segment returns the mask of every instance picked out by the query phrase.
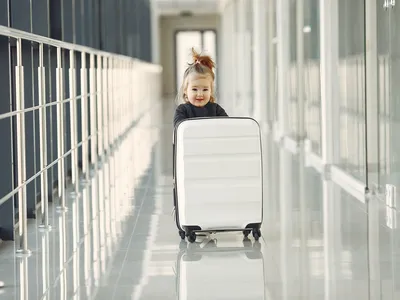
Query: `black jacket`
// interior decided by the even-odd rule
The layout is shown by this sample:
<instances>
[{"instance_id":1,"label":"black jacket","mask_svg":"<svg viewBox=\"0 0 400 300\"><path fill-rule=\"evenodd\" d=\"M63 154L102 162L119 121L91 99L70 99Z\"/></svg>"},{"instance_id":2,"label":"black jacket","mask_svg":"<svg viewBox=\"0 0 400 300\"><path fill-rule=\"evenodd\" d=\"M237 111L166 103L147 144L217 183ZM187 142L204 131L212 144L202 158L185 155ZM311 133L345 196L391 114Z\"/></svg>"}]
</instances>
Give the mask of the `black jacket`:
<instances>
[{"instance_id":1,"label":"black jacket","mask_svg":"<svg viewBox=\"0 0 400 300\"><path fill-rule=\"evenodd\" d=\"M192 118L205 117L228 116L224 109L218 104L209 102L205 106L201 107L197 107L188 102L187 103L181 104L177 107L175 112L174 119L174 128L182 121L186 119Z\"/></svg>"}]
</instances>

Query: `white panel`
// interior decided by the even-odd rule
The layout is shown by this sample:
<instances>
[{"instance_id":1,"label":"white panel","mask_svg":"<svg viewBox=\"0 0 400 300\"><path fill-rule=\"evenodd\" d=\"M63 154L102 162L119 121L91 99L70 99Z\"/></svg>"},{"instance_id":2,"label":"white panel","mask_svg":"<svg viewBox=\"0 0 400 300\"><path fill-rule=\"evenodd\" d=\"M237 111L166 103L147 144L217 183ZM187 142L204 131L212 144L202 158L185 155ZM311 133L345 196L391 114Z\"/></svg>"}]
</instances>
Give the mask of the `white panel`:
<instances>
[{"instance_id":1,"label":"white panel","mask_svg":"<svg viewBox=\"0 0 400 300\"><path fill-rule=\"evenodd\" d=\"M204 156L212 156L210 157L196 158L192 159L185 157L183 158L185 171L185 181L189 179L194 179L198 180L209 179L222 180L226 178L250 177L250 176L258 178L260 177L260 156L252 154L240 155L232 155L226 156L226 154L215 156L206 152L205 152Z\"/></svg>"},{"instance_id":2,"label":"white panel","mask_svg":"<svg viewBox=\"0 0 400 300\"><path fill-rule=\"evenodd\" d=\"M253 27L252 25L253 33L253 58L252 62L253 66L253 86L254 96L253 117L260 122L267 120L267 103L272 99L266 99L269 95L267 90L266 90L268 70L268 56L272 54L268 52L267 45L267 35L266 0L258 0L253 2Z\"/></svg>"},{"instance_id":3,"label":"white panel","mask_svg":"<svg viewBox=\"0 0 400 300\"><path fill-rule=\"evenodd\" d=\"M257 136L252 137L242 136L243 137L238 136L237 138L233 137L216 138L204 139L188 139L185 143L185 157L192 155L200 155L206 150L207 154L220 155L222 154L227 155L252 154L250 153L258 154L255 150L259 145L259 137Z\"/></svg>"},{"instance_id":4,"label":"white panel","mask_svg":"<svg viewBox=\"0 0 400 300\"><path fill-rule=\"evenodd\" d=\"M152 1L150 4L151 5L150 9L151 17L151 32L152 54L152 63L156 64L160 64L160 57L159 53L160 53L159 49L160 45L159 44L160 40L159 23L159 16L158 11L156 7ZM133 53L133 48L134 46L132 37L129 37L129 44L132 50L128 53Z\"/></svg>"},{"instance_id":5,"label":"white panel","mask_svg":"<svg viewBox=\"0 0 400 300\"><path fill-rule=\"evenodd\" d=\"M323 164L331 164L337 160L332 156L340 153L339 149L335 150L333 149L341 144L333 142L340 138L333 135L341 132L336 129L340 127L339 120L339 109L338 80L338 61L339 57L338 50L338 0L334 0L328 1L320 0L320 41L321 65L320 69L321 75L321 143Z\"/></svg>"},{"instance_id":6,"label":"white panel","mask_svg":"<svg viewBox=\"0 0 400 300\"><path fill-rule=\"evenodd\" d=\"M279 136L286 135L288 130L288 118L289 96L288 92L289 56L290 45L289 38L289 0L279 0L277 3L277 36L278 40L277 49L277 61L278 83L277 81L278 89L278 128Z\"/></svg>"},{"instance_id":7,"label":"white panel","mask_svg":"<svg viewBox=\"0 0 400 300\"><path fill-rule=\"evenodd\" d=\"M205 54L210 55L218 67L218 63L219 65L217 54L217 39L216 34L215 32L210 30L211 31L205 31L203 34L203 51L205 51ZM215 85L218 86L218 78L217 71L218 73L218 68L216 68L214 74L215 72Z\"/></svg>"},{"instance_id":8,"label":"white panel","mask_svg":"<svg viewBox=\"0 0 400 300\"><path fill-rule=\"evenodd\" d=\"M205 31L203 36L204 40L203 50L208 54L216 61L217 56L216 45L216 35L214 31Z\"/></svg>"},{"instance_id":9,"label":"white panel","mask_svg":"<svg viewBox=\"0 0 400 300\"><path fill-rule=\"evenodd\" d=\"M218 118L213 119L191 120L185 122L190 122L190 125L182 124L181 128L177 133L179 138L183 138L183 135L185 135L185 139L212 138L244 137L250 137L259 136L258 125L254 120L244 119ZM220 126L220 124L225 122L229 122L229 126ZM205 130L205 124L209 129L211 130ZM229 120L237 120L237 122L232 122Z\"/></svg>"},{"instance_id":10,"label":"white panel","mask_svg":"<svg viewBox=\"0 0 400 300\"><path fill-rule=\"evenodd\" d=\"M296 80L297 78L297 99L298 103L297 107L298 111L297 113L298 119L298 125L297 132L301 139L305 138L306 135L304 118L305 118L304 111L305 113L304 80L305 73L304 70L304 35L303 31L304 25L304 0L297 0L296 7L296 37L297 69Z\"/></svg>"},{"instance_id":11,"label":"white panel","mask_svg":"<svg viewBox=\"0 0 400 300\"><path fill-rule=\"evenodd\" d=\"M201 51L201 33L198 31L181 31L176 34L176 55L177 85L177 90L179 90L182 84L183 76L188 64L192 62L191 52L191 48L194 47L197 51Z\"/></svg>"},{"instance_id":12,"label":"white panel","mask_svg":"<svg viewBox=\"0 0 400 300\"><path fill-rule=\"evenodd\" d=\"M366 0L365 3L366 16L365 17L367 21L365 26L366 50L366 93L367 105L366 109L367 117L366 129L368 133L367 146L368 163L372 164L374 166L369 169L367 185L372 186L370 183L379 183L378 174L374 165L380 160L379 155L379 146L381 142L379 139L379 134L378 115L379 107L378 82L380 81L384 82L385 80L381 78L378 79L378 60L377 13L377 9L384 9L378 5L376 0ZM390 99L387 95L386 99Z\"/></svg>"}]
</instances>

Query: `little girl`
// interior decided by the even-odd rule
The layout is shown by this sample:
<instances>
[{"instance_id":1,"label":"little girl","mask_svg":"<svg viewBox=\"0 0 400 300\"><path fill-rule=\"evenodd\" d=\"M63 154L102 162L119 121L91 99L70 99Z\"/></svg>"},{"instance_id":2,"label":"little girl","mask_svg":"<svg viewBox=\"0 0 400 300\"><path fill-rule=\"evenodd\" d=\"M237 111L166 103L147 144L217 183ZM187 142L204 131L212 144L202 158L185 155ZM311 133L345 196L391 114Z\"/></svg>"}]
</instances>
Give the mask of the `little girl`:
<instances>
[{"instance_id":1,"label":"little girl","mask_svg":"<svg viewBox=\"0 0 400 300\"><path fill-rule=\"evenodd\" d=\"M183 82L178 95L178 100L185 102L179 105L176 109L174 117L174 128L182 121L189 118L204 117L228 116L224 109L219 104L215 103L215 89L214 84L215 76L213 70L215 68L215 64L210 56L200 55L192 47L192 54L194 62L188 66L184 73Z\"/></svg>"}]
</instances>

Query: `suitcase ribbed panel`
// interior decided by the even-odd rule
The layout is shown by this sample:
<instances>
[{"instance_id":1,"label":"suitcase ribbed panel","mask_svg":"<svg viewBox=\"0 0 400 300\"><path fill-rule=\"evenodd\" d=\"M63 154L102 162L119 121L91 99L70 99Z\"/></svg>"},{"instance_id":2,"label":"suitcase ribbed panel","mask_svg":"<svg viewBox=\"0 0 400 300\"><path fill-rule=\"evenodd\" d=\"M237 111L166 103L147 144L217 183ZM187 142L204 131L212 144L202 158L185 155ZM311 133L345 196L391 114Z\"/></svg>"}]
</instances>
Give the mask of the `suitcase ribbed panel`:
<instances>
[{"instance_id":1,"label":"suitcase ribbed panel","mask_svg":"<svg viewBox=\"0 0 400 300\"><path fill-rule=\"evenodd\" d=\"M242 228L251 223L262 223L262 170L260 132L258 125L254 120L245 118L216 118L185 121L179 127L177 131L176 152L176 175L179 218L181 225L199 225L203 230L212 229L233 229Z\"/></svg>"}]
</instances>

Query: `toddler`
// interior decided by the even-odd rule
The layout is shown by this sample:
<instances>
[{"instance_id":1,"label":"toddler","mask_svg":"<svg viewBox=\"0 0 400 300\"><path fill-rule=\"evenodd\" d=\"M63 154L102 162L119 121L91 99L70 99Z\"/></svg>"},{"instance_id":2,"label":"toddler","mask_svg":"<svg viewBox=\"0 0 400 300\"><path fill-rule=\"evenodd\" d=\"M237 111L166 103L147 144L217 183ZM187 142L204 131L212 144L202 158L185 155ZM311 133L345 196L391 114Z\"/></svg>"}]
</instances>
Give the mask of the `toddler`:
<instances>
[{"instance_id":1,"label":"toddler","mask_svg":"<svg viewBox=\"0 0 400 300\"><path fill-rule=\"evenodd\" d=\"M220 105L215 102L215 87L214 85L215 75L213 71L215 64L210 56L202 55L199 54L192 48L193 63L189 64L188 68L184 72L183 82L178 95L178 100L182 102L176 109L174 117L174 128L182 121L189 118L204 117L228 116L224 109Z\"/></svg>"}]
</instances>

